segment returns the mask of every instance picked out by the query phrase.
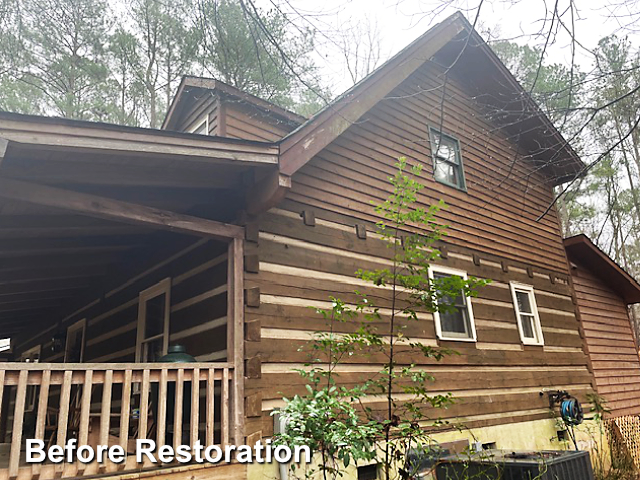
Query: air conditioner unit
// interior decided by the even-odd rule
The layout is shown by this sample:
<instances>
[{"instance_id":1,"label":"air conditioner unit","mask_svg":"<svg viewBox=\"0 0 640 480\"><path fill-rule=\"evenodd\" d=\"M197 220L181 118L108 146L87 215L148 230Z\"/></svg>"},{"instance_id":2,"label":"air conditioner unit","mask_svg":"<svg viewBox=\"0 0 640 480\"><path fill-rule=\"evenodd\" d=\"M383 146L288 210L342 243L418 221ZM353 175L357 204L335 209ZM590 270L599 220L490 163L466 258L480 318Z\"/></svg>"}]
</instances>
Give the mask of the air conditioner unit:
<instances>
[{"instance_id":1,"label":"air conditioner unit","mask_svg":"<svg viewBox=\"0 0 640 480\"><path fill-rule=\"evenodd\" d=\"M441 458L436 466L436 480L460 480L464 479L485 480L593 480L594 476L588 451L558 451L516 452L504 450L488 450L474 453L453 455Z\"/></svg>"}]
</instances>

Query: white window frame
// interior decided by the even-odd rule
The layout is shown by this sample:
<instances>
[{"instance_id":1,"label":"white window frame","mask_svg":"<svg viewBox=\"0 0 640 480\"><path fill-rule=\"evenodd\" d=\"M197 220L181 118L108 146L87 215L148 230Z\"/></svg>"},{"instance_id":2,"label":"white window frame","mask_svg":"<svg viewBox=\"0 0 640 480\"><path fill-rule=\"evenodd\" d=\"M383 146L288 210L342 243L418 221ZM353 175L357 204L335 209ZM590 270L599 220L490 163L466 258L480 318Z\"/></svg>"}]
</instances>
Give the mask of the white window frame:
<instances>
[{"instance_id":1,"label":"white window frame","mask_svg":"<svg viewBox=\"0 0 640 480\"><path fill-rule=\"evenodd\" d=\"M469 318L469 324L471 336L469 337L457 336L449 336L441 331L440 312L433 312L436 334L440 340L453 341L477 342L477 337L472 304L471 297L467 296L466 301L467 310ZM429 266L429 276L430 280L434 280L434 273L438 273L458 276L467 281L468 276L466 271L455 269L448 267L436 265Z\"/></svg>"},{"instance_id":2,"label":"white window frame","mask_svg":"<svg viewBox=\"0 0 640 480\"><path fill-rule=\"evenodd\" d=\"M166 278L155 285L139 293L139 297L136 348L135 357L136 364L142 362L142 350L143 343L153 339L157 339L161 337L163 341L163 347L162 349L163 355L167 355L169 340L170 316L170 309L171 303L170 298L171 282L171 278ZM146 306L148 301L163 294L165 295L164 316L164 326L163 333L155 337L147 338L144 337L146 324Z\"/></svg>"},{"instance_id":3,"label":"white window frame","mask_svg":"<svg viewBox=\"0 0 640 480\"><path fill-rule=\"evenodd\" d=\"M535 297L535 291L533 286L512 281L510 284L510 288L517 324L521 340L523 344L527 345L544 346L544 340L537 304ZM534 318L534 327L538 340L525 337L524 332L522 327L521 314L519 310L516 291L524 292L528 295L532 310L532 314Z\"/></svg>"},{"instance_id":4,"label":"white window frame","mask_svg":"<svg viewBox=\"0 0 640 480\"><path fill-rule=\"evenodd\" d=\"M208 113L206 114L205 114L201 121L198 122L195 127L191 128L188 133L191 133L196 134L197 131L204 125L205 125L205 131L206 133L200 135L209 135L209 117Z\"/></svg>"},{"instance_id":5,"label":"white window frame","mask_svg":"<svg viewBox=\"0 0 640 480\"><path fill-rule=\"evenodd\" d=\"M82 334L80 357L80 362L84 362L84 353L86 337L86 326L87 322L86 317L82 319L67 328L67 334L65 344L64 358L64 362L67 363L68 359L70 342L70 335L78 330L82 330Z\"/></svg>"}]
</instances>

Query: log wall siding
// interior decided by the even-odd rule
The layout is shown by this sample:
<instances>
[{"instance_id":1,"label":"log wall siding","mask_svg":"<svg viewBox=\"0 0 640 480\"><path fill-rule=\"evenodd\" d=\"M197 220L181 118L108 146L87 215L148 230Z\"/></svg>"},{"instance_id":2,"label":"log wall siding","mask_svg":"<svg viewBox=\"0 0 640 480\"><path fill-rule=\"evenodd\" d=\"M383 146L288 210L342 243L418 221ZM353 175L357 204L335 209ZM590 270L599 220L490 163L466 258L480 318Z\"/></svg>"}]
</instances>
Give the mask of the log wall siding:
<instances>
[{"instance_id":1,"label":"log wall siding","mask_svg":"<svg viewBox=\"0 0 640 480\"><path fill-rule=\"evenodd\" d=\"M166 278L171 278L170 344L182 344L198 361L226 361L226 325L227 303L226 287L227 269L226 246L212 241L196 240L191 246L181 250L137 274L115 289L103 292L101 296L65 319L60 330L64 330L82 318L87 318L84 355L84 362L133 362L135 355L139 293ZM42 335L20 346L21 352L38 344L42 344L41 362L63 362L64 352L51 353L51 335L55 331L49 331L47 335Z\"/></svg>"},{"instance_id":2,"label":"log wall siding","mask_svg":"<svg viewBox=\"0 0 640 480\"><path fill-rule=\"evenodd\" d=\"M407 156L411 164L418 163L423 166L422 182L425 186L420 195L421 204L429 205L443 198L449 207L439 215L448 227L448 242L568 274L558 219L554 209L540 221L535 221L553 199L553 192L545 177L519 154L515 142L483 116L481 107L474 102L454 78L448 78L446 98L442 103L442 78L434 65L426 64L293 176L293 185L288 198L297 202L346 214L364 220L377 221L371 201L378 203L387 197L390 191L388 177L395 173L394 163L399 156ZM442 123L444 132L460 139L467 193L434 181L428 127L438 127Z\"/></svg>"},{"instance_id":3,"label":"log wall siding","mask_svg":"<svg viewBox=\"0 0 640 480\"><path fill-rule=\"evenodd\" d=\"M182 117L175 127L177 131L189 132L199 126L204 118L208 115L209 129L209 135L239 139L269 142L278 141L297 126L289 120L285 121L250 104L227 97L219 97L216 93L208 92L197 99L191 108Z\"/></svg>"},{"instance_id":4,"label":"log wall siding","mask_svg":"<svg viewBox=\"0 0 640 480\"><path fill-rule=\"evenodd\" d=\"M539 392L543 389L566 389L584 400L586 394L592 391L592 377L589 371L567 277L559 275L551 269L529 268L526 264L448 244L448 259L441 259L438 264L467 271L469 275L493 279L472 301L478 339L477 343L437 341L432 315L428 313L419 314L419 322L407 322L406 335L425 344L448 346L461 353L437 364L418 356L405 361L417 361L437 378L432 389L437 392L453 392L460 402L437 414L472 427L549 418L548 402ZM257 271L245 273L247 291L259 290L259 302L246 307L247 332L260 332L245 342L245 353L253 368L247 370L245 396L262 407L247 410L246 434L271 435L273 419L269 417L269 411L282 405L282 397L303 392L304 381L293 369L302 368L309 359L309 353L301 350L315 331L327 330L329 326L309 306L330 308L329 295L335 295L347 302L356 302L355 290L365 293L380 306L384 319L389 307L389 292L382 287L374 287L356 278L354 272L359 268L380 268L388 265L389 250L373 232L375 227L369 222L366 239L359 238L355 228L362 220L314 208L315 226L305 225L299 213L309 206L287 202L285 208L273 209L259 218L258 242L252 252L260 258ZM520 340L508 283L512 280L534 286L545 340L544 347L523 346ZM343 383L355 383L380 371L382 359L372 355L365 360L349 358L339 367ZM335 326L341 332L353 331L348 323Z\"/></svg>"},{"instance_id":5,"label":"log wall siding","mask_svg":"<svg viewBox=\"0 0 640 480\"><path fill-rule=\"evenodd\" d=\"M621 298L599 278L583 265L573 260L576 267L571 270L577 299L577 304L594 375L597 392L606 400L612 416L636 415L640 414L640 363L632 331L627 307Z\"/></svg>"}]
</instances>

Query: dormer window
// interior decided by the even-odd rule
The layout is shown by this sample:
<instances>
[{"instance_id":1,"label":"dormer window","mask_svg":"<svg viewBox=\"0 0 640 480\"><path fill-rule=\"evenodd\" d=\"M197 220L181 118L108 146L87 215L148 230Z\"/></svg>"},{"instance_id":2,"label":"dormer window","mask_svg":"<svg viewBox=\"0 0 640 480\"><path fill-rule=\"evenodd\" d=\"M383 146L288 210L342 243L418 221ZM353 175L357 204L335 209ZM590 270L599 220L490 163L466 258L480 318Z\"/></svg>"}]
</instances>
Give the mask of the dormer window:
<instances>
[{"instance_id":1,"label":"dormer window","mask_svg":"<svg viewBox=\"0 0 640 480\"><path fill-rule=\"evenodd\" d=\"M459 141L455 138L445 134L431 127L430 132L431 145L434 167L434 177L439 182L462 190L466 190L466 186L460 149Z\"/></svg>"},{"instance_id":2,"label":"dormer window","mask_svg":"<svg viewBox=\"0 0 640 480\"><path fill-rule=\"evenodd\" d=\"M199 122L195 124L196 126L192 129L191 129L189 133L204 135L208 135L209 133L208 115L205 115Z\"/></svg>"}]
</instances>

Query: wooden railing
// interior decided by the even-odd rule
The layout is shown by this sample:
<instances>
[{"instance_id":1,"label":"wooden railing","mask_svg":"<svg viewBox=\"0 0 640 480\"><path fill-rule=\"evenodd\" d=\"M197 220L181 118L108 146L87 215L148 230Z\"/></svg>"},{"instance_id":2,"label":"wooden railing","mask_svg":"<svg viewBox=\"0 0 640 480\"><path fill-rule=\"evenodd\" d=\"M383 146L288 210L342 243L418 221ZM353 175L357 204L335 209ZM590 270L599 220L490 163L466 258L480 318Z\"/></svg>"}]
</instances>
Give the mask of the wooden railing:
<instances>
[{"instance_id":1,"label":"wooden railing","mask_svg":"<svg viewBox=\"0 0 640 480\"><path fill-rule=\"evenodd\" d=\"M198 440L205 445L224 445L230 442L232 412L233 366L229 363L72 364L34 363L0 363L0 433L10 445L9 457L0 462L0 480L38 478L43 480L114 472L143 469L153 464L136 464L133 447L136 439L152 439L159 445L194 445ZM25 463L25 447L27 439L43 440L45 448L52 445L64 446L71 437L77 439L77 445L120 445L128 455L126 461L119 465L74 462L58 464Z\"/></svg>"}]
</instances>

